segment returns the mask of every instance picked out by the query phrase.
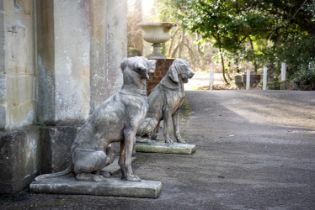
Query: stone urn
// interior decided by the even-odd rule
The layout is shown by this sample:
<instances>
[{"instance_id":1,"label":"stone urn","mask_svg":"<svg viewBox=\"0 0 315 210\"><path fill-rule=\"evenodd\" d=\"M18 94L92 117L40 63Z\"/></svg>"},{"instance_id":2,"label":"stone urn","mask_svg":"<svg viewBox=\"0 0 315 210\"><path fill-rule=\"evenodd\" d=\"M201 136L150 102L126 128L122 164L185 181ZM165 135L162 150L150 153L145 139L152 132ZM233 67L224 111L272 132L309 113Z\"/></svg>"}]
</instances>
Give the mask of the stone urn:
<instances>
[{"instance_id":1,"label":"stone urn","mask_svg":"<svg viewBox=\"0 0 315 210\"><path fill-rule=\"evenodd\" d=\"M172 27L176 26L175 24L164 22L159 23L152 22L148 23L143 23L139 25L142 29L144 33L143 34L143 39L148 42L152 44L153 48L153 52L147 57L151 59L156 59L165 58L165 57L161 52L161 44L164 43L170 39L170 36L168 32L169 32Z\"/></svg>"}]
</instances>

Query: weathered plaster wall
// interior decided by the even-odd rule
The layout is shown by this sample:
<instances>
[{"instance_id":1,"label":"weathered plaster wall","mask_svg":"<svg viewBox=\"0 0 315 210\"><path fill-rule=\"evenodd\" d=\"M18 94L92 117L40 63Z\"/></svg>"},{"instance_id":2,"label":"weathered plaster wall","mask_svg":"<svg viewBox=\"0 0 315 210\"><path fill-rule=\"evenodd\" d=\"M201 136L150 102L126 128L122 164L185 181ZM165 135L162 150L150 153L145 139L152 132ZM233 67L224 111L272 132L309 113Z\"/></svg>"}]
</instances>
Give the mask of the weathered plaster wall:
<instances>
[{"instance_id":1,"label":"weathered plaster wall","mask_svg":"<svg viewBox=\"0 0 315 210\"><path fill-rule=\"evenodd\" d=\"M127 2L124 0L121 1L111 0L104 1L92 0L90 1L91 33L91 112L101 103L119 89L122 84L122 74L120 68L120 64L123 58L127 56Z\"/></svg>"},{"instance_id":2,"label":"weathered plaster wall","mask_svg":"<svg viewBox=\"0 0 315 210\"><path fill-rule=\"evenodd\" d=\"M82 0L73 0L69 1L59 0L54 0L54 21L55 43L55 74L56 100L55 104L56 116L56 121L63 121L84 120L88 117L90 109L90 39L89 16L89 8L88 1Z\"/></svg>"},{"instance_id":3,"label":"weathered plaster wall","mask_svg":"<svg viewBox=\"0 0 315 210\"><path fill-rule=\"evenodd\" d=\"M38 172L39 166L39 139L38 128L29 126L33 123L35 113L35 84L36 80L35 61L35 52L34 11L33 0L6 0L0 2L0 170L0 193L13 193L21 190L31 181Z\"/></svg>"},{"instance_id":4,"label":"weathered plaster wall","mask_svg":"<svg viewBox=\"0 0 315 210\"><path fill-rule=\"evenodd\" d=\"M18 1L1 1L2 15L0 26L2 27L1 33L0 44L4 48L1 53L0 72L0 85L1 89L0 94L0 110L1 128L13 129L27 125L32 124L34 117L34 89L35 85L34 50L33 15L33 4L32 0L20 0Z\"/></svg>"},{"instance_id":5,"label":"weathered plaster wall","mask_svg":"<svg viewBox=\"0 0 315 210\"><path fill-rule=\"evenodd\" d=\"M73 0L69 1L59 0L43 0L37 1L38 21L38 71L39 75L37 113L38 120L41 124L52 125L58 124L61 125L72 125L83 121L88 117L90 109L90 26L89 4L87 0Z\"/></svg>"},{"instance_id":6,"label":"weathered plaster wall","mask_svg":"<svg viewBox=\"0 0 315 210\"><path fill-rule=\"evenodd\" d=\"M106 83L106 76L108 72L105 62L106 52L105 48L106 44L106 23L107 21L105 12L107 7L107 1L91 0L90 5L91 35L91 67L91 101L90 99L91 111L92 112L96 106L100 104L107 96Z\"/></svg>"},{"instance_id":7,"label":"weathered plaster wall","mask_svg":"<svg viewBox=\"0 0 315 210\"><path fill-rule=\"evenodd\" d=\"M1 129L5 128L6 120L6 105L5 101L6 95L6 87L5 68L5 35L4 37L5 32L4 23L4 8L3 1L0 1L0 129Z\"/></svg>"},{"instance_id":8,"label":"weathered plaster wall","mask_svg":"<svg viewBox=\"0 0 315 210\"><path fill-rule=\"evenodd\" d=\"M4 129L6 124L6 87L5 68L5 38L4 17L4 6L3 1L0 1L0 130ZM3 147L2 145L2 141L1 139L0 145L0 167L6 164L4 161L5 161L4 155L3 155L1 151ZM6 177L7 172L2 172L0 175L1 181L5 175ZM6 180L2 181L6 183ZM2 188L4 188L3 185Z\"/></svg>"},{"instance_id":9,"label":"weathered plaster wall","mask_svg":"<svg viewBox=\"0 0 315 210\"><path fill-rule=\"evenodd\" d=\"M0 1L0 77L3 76L5 67L5 62L4 64L5 58L5 49L4 47L5 43L5 39L4 35L5 31L4 24L4 2L2 1ZM1 93L0 91L0 93L0 101L2 96ZM1 105L1 100L0 103ZM0 90L1 92L1 88Z\"/></svg>"},{"instance_id":10,"label":"weathered plaster wall","mask_svg":"<svg viewBox=\"0 0 315 210\"><path fill-rule=\"evenodd\" d=\"M117 1L115 0L109 0L107 5L106 16L107 14L106 37L106 44L105 48L106 52L105 63L107 71L106 79L107 91L108 97L118 90L121 86L123 81L122 78L122 73L120 69L120 64L123 58L127 56L127 5L126 0Z\"/></svg>"}]
</instances>

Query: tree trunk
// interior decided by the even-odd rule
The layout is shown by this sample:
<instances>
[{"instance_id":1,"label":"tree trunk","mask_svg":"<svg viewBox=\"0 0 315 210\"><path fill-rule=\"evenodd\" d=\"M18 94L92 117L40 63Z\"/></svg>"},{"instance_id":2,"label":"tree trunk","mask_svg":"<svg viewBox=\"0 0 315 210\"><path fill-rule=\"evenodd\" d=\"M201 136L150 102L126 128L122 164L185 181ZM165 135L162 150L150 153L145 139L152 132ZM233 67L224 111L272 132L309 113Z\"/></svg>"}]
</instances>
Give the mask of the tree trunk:
<instances>
[{"instance_id":1,"label":"tree trunk","mask_svg":"<svg viewBox=\"0 0 315 210\"><path fill-rule=\"evenodd\" d=\"M179 27L174 33L171 38L170 41L170 43L168 51L168 56L171 57L172 57L172 51L176 38L177 34L179 30Z\"/></svg>"},{"instance_id":2,"label":"tree trunk","mask_svg":"<svg viewBox=\"0 0 315 210\"><path fill-rule=\"evenodd\" d=\"M182 35L180 42L179 49L179 55L178 53L180 59L182 57L182 53L184 44L185 32L185 30L183 30Z\"/></svg>"},{"instance_id":3,"label":"tree trunk","mask_svg":"<svg viewBox=\"0 0 315 210\"><path fill-rule=\"evenodd\" d=\"M226 74L225 66L224 59L222 51L222 49L223 48L219 47L219 52L221 60L222 70L223 78L226 84L229 85L230 84L227 79L225 74Z\"/></svg>"},{"instance_id":4,"label":"tree trunk","mask_svg":"<svg viewBox=\"0 0 315 210\"><path fill-rule=\"evenodd\" d=\"M254 61L253 59L254 69L254 70L257 75L258 67L255 55L253 57ZM253 42L249 36L250 45L252 49L254 55L254 53L255 52Z\"/></svg>"}]
</instances>

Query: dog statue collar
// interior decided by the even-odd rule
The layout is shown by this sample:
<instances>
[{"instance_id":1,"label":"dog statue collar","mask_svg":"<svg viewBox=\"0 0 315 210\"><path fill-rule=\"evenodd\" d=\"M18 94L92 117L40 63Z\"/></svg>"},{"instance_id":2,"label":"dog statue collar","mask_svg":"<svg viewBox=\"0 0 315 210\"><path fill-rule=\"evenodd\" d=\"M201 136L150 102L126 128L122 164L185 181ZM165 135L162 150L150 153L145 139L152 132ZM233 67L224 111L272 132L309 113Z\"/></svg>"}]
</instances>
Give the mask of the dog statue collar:
<instances>
[{"instance_id":1,"label":"dog statue collar","mask_svg":"<svg viewBox=\"0 0 315 210\"><path fill-rule=\"evenodd\" d=\"M166 85L162 83L158 86L160 86L162 88L170 90L178 90L181 88L179 87L171 87Z\"/></svg>"}]
</instances>

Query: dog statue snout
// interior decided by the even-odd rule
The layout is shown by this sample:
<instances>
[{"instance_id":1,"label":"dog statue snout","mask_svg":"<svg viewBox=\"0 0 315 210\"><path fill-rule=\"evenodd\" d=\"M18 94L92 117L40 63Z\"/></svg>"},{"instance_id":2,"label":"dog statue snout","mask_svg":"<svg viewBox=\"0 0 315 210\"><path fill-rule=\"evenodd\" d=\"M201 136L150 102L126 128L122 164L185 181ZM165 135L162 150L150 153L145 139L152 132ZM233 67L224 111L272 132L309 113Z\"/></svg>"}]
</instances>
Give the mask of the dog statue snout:
<instances>
[{"instance_id":1,"label":"dog statue snout","mask_svg":"<svg viewBox=\"0 0 315 210\"><path fill-rule=\"evenodd\" d=\"M190 72L188 76L190 77L188 78L192 78L194 75L194 74L190 69Z\"/></svg>"}]
</instances>

